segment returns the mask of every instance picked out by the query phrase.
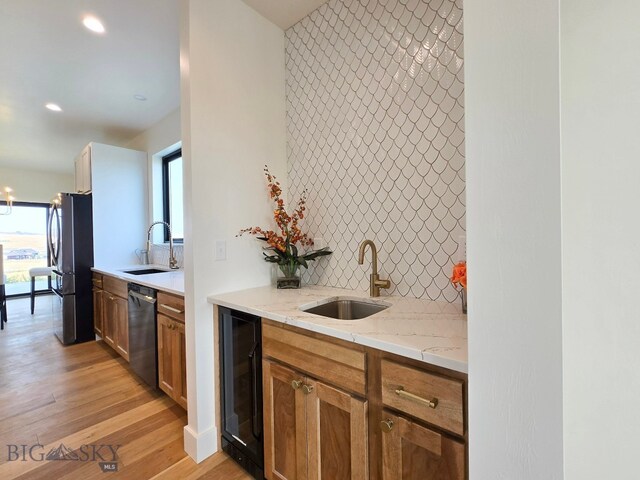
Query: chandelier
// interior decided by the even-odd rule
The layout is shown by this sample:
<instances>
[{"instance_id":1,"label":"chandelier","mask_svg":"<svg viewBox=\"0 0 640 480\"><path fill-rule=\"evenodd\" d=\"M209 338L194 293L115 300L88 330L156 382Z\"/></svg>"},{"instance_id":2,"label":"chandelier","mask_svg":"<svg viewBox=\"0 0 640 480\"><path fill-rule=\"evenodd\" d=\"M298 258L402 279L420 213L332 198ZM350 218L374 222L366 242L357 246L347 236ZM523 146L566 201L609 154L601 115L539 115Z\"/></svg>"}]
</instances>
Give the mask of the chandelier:
<instances>
[{"instance_id":1,"label":"chandelier","mask_svg":"<svg viewBox=\"0 0 640 480\"><path fill-rule=\"evenodd\" d=\"M5 204L4 207L0 208L0 215L8 215L12 213L13 200L14 202L15 198L11 195L13 190L9 187L6 187L0 195L0 201L4 201Z\"/></svg>"}]
</instances>

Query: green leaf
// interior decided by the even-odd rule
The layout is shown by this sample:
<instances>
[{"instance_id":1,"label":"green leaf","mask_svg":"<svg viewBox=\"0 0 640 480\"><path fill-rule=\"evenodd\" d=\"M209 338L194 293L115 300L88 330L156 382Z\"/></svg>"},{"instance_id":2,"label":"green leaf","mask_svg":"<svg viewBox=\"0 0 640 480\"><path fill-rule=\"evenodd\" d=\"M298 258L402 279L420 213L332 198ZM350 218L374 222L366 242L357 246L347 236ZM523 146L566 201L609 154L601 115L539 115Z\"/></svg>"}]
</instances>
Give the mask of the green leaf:
<instances>
[{"instance_id":1,"label":"green leaf","mask_svg":"<svg viewBox=\"0 0 640 480\"><path fill-rule=\"evenodd\" d=\"M265 261L269 262L270 263L280 263L281 260L280 257L273 255L268 255L265 253L263 253Z\"/></svg>"},{"instance_id":2,"label":"green leaf","mask_svg":"<svg viewBox=\"0 0 640 480\"><path fill-rule=\"evenodd\" d=\"M333 253L328 247L324 247L324 248L314 251L309 252L304 255L303 256L304 259L308 261L310 260L314 260L319 257L326 256L327 256Z\"/></svg>"}]
</instances>

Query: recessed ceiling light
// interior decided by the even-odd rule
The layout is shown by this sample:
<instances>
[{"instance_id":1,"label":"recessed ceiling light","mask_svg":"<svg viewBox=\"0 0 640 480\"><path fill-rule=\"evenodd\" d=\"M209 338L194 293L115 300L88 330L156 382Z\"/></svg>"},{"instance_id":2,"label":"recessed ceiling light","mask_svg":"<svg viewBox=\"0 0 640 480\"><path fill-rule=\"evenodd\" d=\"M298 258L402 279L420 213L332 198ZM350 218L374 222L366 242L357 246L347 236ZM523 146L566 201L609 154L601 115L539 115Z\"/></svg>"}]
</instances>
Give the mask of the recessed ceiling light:
<instances>
[{"instance_id":1,"label":"recessed ceiling light","mask_svg":"<svg viewBox=\"0 0 640 480\"><path fill-rule=\"evenodd\" d=\"M52 111L59 112L63 111L62 110L62 108L58 105L54 103L48 103L44 106L48 109Z\"/></svg>"},{"instance_id":2,"label":"recessed ceiling light","mask_svg":"<svg viewBox=\"0 0 640 480\"><path fill-rule=\"evenodd\" d=\"M92 16L85 16L82 21L83 25L88 29L96 33L105 33L105 28L101 21L97 18Z\"/></svg>"},{"instance_id":3,"label":"recessed ceiling light","mask_svg":"<svg viewBox=\"0 0 640 480\"><path fill-rule=\"evenodd\" d=\"M148 99L143 95L139 94L135 94L134 97L134 99L141 101L145 101Z\"/></svg>"}]
</instances>

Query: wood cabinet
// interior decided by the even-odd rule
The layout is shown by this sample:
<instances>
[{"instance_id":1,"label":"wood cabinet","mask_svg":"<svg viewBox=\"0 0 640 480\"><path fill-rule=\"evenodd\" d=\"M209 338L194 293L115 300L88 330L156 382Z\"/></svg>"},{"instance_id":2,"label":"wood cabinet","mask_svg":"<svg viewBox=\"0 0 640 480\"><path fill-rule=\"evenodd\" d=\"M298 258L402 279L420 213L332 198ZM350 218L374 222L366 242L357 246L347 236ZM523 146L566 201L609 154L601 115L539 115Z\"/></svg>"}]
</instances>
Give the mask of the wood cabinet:
<instances>
[{"instance_id":1,"label":"wood cabinet","mask_svg":"<svg viewBox=\"0 0 640 480\"><path fill-rule=\"evenodd\" d=\"M75 187L76 193L81 193L83 194L90 193L92 189L91 178L91 146L89 143L75 159Z\"/></svg>"},{"instance_id":2,"label":"wood cabinet","mask_svg":"<svg viewBox=\"0 0 640 480\"><path fill-rule=\"evenodd\" d=\"M187 409L186 349L184 317L184 298L180 296L169 294L165 292L158 292L157 300L158 304L157 324L158 340L158 375L160 388L183 408Z\"/></svg>"},{"instance_id":3,"label":"wood cabinet","mask_svg":"<svg viewBox=\"0 0 640 480\"><path fill-rule=\"evenodd\" d=\"M102 294L103 330L103 340L115 350L116 348L116 327L117 329L116 318L117 314L115 310L116 306L112 296L109 292L103 291Z\"/></svg>"},{"instance_id":4,"label":"wood cabinet","mask_svg":"<svg viewBox=\"0 0 640 480\"><path fill-rule=\"evenodd\" d=\"M382 393L382 400L385 405L424 421L459 435L464 435L463 392L463 381L437 375L393 361L383 359L381 363Z\"/></svg>"},{"instance_id":5,"label":"wood cabinet","mask_svg":"<svg viewBox=\"0 0 640 480\"><path fill-rule=\"evenodd\" d=\"M158 347L158 373L159 387L169 396L185 409L187 409L186 367L186 352L185 331L184 324L160 313L157 315Z\"/></svg>"},{"instance_id":6,"label":"wood cabinet","mask_svg":"<svg viewBox=\"0 0 640 480\"><path fill-rule=\"evenodd\" d=\"M111 298L115 305L115 322L116 326L115 339L115 347L117 352L129 362L129 340L128 317L128 300L120 297L115 296Z\"/></svg>"},{"instance_id":7,"label":"wood cabinet","mask_svg":"<svg viewBox=\"0 0 640 480\"><path fill-rule=\"evenodd\" d=\"M128 307L127 300L118 296L112 295L109 291L105 290L102 295L103 305L103 339L123 357L128 361L129 356L128 321Z\"/></svg>"},{"instance_id":8,"label":"wood cabinet","mask_svg":"<svg viewBox=\"0 0 640 480\"><path fill-rule=\"evenodd\" d=\"M180 296L158 291L157 302L157 311L158 384L161 389L183 408L187 409L186 346L184 319L184 298ZM93 277L94 321L96 333L110 346L129 362L129 336L127 288L127 282L111 276L94 273Z\"/></svg>"},{"instance_id":9,"label":"wood cabinet","mask_svg":"<svg viewBox=\"0 0 640 480\"><path fill-rule=\"evenodd\" d=\"M267 479L306 480L332 479L337 480L368 480L368 464L367 401L364 397L366 380L366 358L363 350L322 338L310 336L263 321L263 351L266 358L263 362L263 377L265 449L265 471Z\"/></svg>"},{"instance_id":10,"label":"wood cabinet","mask_svg":"<svg viewBox=\"0 0 640 480\"><path fill-rule=\"evenodd\" d=\"M382 480L463 480L465 476L465 447L463 443L404 418L396 415L384 409L381 425L382 433Z\"/></svg>"},{"instance_id":11,"label":"wood cabinet","mask_svg":"<svg viewBox=\"0 0 640 480\"><path fill-rule=\"evenodd\" d=\"M463 480L467 479L466 375L304 330L263 319L263 368L265 477L270 480L370 479L377 480Z\"/></svg>"},{"instance_id":12,"label":"wood cabinet","mask_svg":"<svg viewBox=\"0 0 640 480\"><path fill-rule=\"evenodd\" d=\"M94 318L95 332L110 346L124 358L129 361L128 315L127 286L126 282L112 277L94 274L93 280Z\"/></svg>"},{"instance_id":13,"label":"wood cabinet","mask_svg":"<svg viewBox=\"0 0 640 480\"><path fill-rule=\"evenodd\" d=\"M366 402L336 388L332 387L273 361L263 360L263 370L265 471L267 478L286 480L318 480L322 478L336 480L363 480L368 479Z\"/></svg>"},{"instance_id":14,"label":"wood cabinet","mask_svg":"<svg viewBox=\"0 0 640 480\"><path fill-rule=\"evenodd\" d=\"M98 336L102 338L104 337L103 330L103 320L104 316L103 311L103 300L102 279L102 275L94 273L92 278L93 286L92 293L93 291L93 307L94 327L94 331Z\"/></svg>"},{"instance_id":15,"label":"wood cabinet","mask_svg":"<svg viewBox=\"0 0 640 480\"><path fill-rule=\"evenodd\" d=\"M301 387L305 381L304 376L275 362L263 360L264 450L265 476L270 480L307 480L307 453L305 400L303 391Z\"/></svg>"},{"instance_id":16,"label":"wood cabinet","mask_svg":"<svg viewBox=\"0 0 640 480\"><path fill-rule=\"evenodd\" d=\"M367 402L321 382L306 378L305 384L311 389L306 398L307 422L308 478L315 480L323 479L346 480L368 480L367 411Z\"/></svg>"}]
</instances>

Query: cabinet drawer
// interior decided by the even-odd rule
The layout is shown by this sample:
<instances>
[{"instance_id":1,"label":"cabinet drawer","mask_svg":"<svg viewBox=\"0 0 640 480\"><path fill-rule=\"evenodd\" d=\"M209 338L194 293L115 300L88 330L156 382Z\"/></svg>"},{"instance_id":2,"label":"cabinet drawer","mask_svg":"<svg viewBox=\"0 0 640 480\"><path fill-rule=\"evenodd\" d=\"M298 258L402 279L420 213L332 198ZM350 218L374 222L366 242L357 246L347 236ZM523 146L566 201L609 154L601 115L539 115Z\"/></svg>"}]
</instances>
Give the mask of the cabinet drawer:
<instances>
[{"instance_id":1,"label":"cabinet drawer","mask_svg":"<svg viewBox=\"0 0 640 480\"><path fill-rule=\"evenodd\" d=\"M93 286L99 289L103 289L103 275L99 273L94 272L92 276L92 280Z\"/></svg>"},{"instance_id":2,"label":"cabinet drawer","mask_svg":"<svg viewBox=\"0 0 640 480\"><path fill-rule=\"evenodd\" d=\"M127 299L128 295L127 290L127 282L123 280L118 279L104 275L103 278L103 289L114 295L118 296L122 298Z\"/></svg>"},{"instance_id":3,"label":"cabinet drawer","mask_svg":"<svg viewBox=\"0 0 640 480\"><path fill-rule=\"evenodd\" d=\"M180 296L169 294L165 292L158 292L157 299L157 308L158 312L184 323L185 321L185 313L184 298Z\"/></svg>"},{"instance_id":4,"label":"cabinet drawer","mask_svg":"<svg viewBox=\"0 0 640 480\"><path fill-rule=\"evenodd\" d=\"M387 360L382 360L381 372L382 380L382 398L384 405L391 407L412 416L460 435L464 435L463 382L458 380L443 377Z\"/></svg>"},{"instance_id":5,"label":"cabinet drawer","mask_svg":"<svg viewBox=\"0 0 640 480\"><path fill-rule=\"evenodd\" d=\"M366 369L365 352L354 347L348 348L337 343L332 342L297 333L281 327L272 325L263 321L262 325L263 345L263 355L276 359L312 376L347 390L365 396L366 388Z\"/></svg>"}]
</instances>

